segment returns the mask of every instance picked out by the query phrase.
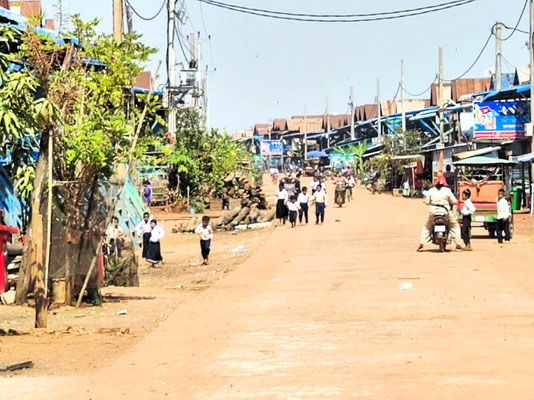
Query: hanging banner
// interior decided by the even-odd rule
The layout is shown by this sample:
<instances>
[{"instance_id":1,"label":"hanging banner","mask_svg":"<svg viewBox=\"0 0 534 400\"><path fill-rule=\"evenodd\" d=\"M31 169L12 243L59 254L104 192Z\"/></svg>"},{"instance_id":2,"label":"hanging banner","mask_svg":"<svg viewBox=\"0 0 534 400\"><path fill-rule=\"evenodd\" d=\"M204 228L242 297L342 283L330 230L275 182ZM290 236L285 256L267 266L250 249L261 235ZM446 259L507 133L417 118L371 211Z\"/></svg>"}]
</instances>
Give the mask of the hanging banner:
<instances>
[{"instance_id":1,"label":"hanging banner","mask_svg":"<svg viewBox=\"0 0 534 400\"><path fill-rule=\"evenodd\" d=\"M482 102L474 103L474 139L513 139L525 137L525 124L530 121L529 110L529 105L527 101L493 101L491 102Z\"/></svg>"},{"instance_id":2,"label":"hanging banner","mask_svg":"<svg viewBox=\"0 0 534 400\"><path fill-rule=\"evenodd\" d=\"M283 151L283 145L281 140L262 140L260 146L260 152L262 156L277 155L282 155Z\"/></svg>"}]
</instances>

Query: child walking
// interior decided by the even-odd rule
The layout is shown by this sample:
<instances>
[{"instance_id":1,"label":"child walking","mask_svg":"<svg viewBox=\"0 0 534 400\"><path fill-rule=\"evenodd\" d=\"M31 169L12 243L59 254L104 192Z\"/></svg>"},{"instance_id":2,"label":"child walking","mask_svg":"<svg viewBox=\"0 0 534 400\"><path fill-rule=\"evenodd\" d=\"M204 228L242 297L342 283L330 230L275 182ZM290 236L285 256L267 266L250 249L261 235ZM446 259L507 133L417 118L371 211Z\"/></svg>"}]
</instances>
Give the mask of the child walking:
<instances>
[{"instance_id":1,"label":"child walking","mask_svg":"<svg viewBox=\"0 0 534 400\"><path fill-rule=\"evenodd\" d=\"M291 224L292 229L296 226L297 216L298 213L300 208L296 201L297 200L296 196L292 195L289 199L289 201L287 204L287 206L289 214L289 221Z\"/></svg>"},{"instance_id":2,"label":"child walking","mask_svg":"<svg viewBox=\"0 0 534 400\"><path fill-rule=\"evenodd\" d=\"M203 265L209 264L209 257L211 244L211 240L213 237L213 232L214 234L213 228L209 225L210 219L208 216L202 216L202 223L198 225L194 233L199 234L200 240L201 254L203 258Z\"/></svg>"},{"instance_id":3,"label":"child walking","mask_svg":"<svg viewBox=\"0 0 534 400\"><path fill-rule=\"evenodd\" d=\"M288 193L283 183L279 183L279 190L277 194L276 214L276 218L279 219L279 222L285 224L288 216L288 210L287 206L288 200Z\"/></svg>"},{"instance_id":4,"label":"child walking","mask_svg":"<svg viewBox=\"0 0 534 400\"><path fill-rule=\"evenodd\" d=\"M303 217L305 218L305 223L308 224L308 219L309 201L309 197L307 194L307 187L303 187L302 190L297 199L297 204L298 204L300 208L299 213L299 223L302 223Z\"/></svg>"},{"instance_id":5,"label":"child walking","mask_svg":"<svg viewBox=\"0 0 534 400\"><path fill-rule=\"evenodd\" d=\"M500 189L498 193L497 206L497 213L496 230L498 241L501 245L503 242L503 230L505 234L504 237L505 242L509 243L511 238L510 229L510 221L511 215L510 206L507 199L505 197L505 193L504 189Z\"/></svg>"},{"instance_id":6,"label":"child walking","mask_svg":"<svg viewBox=\"0 0 534 400\"><path fill-rule=\"evenodd\" d=\"M149 242L147 252L147 260L151 265L152 267L156 267L157 264L163 261L161 254L161 248L160 241L164 236L164 232L162 228L157 225L157 220L153 218L150 222L151 229Z\"/></svg>"},{"instance_id":7,"label":"child walking","mask_svg":"<svg viewBox=\"0 0 534 400\"><path fill-rule=\"evenodd\" d=\"M467 189L462 192L462 197L463 203L461 211L462 217L461 235L465 245L464 251L472 251L470 239L472 216L475 212L477 210L470 199L471 195L471 190Z\"/></svg>"}]
</instances>

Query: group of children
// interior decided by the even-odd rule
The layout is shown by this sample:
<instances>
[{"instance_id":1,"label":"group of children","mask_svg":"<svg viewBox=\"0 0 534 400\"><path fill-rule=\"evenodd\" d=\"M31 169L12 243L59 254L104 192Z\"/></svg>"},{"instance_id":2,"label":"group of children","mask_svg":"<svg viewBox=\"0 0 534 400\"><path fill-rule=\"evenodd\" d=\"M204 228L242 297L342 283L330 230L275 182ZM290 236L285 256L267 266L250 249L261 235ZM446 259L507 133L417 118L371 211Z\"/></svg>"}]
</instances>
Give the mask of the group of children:
<instances>
[{"instance_id":1,"label":"group of children","mask_svg":"<svg viewBox=\"0 0 534 400\"><path fill-rule=\"evenodd\" d=\"M306 224L309 222L308 215L310 203L315 203L316 224L324 223L325 209L327 205L326 185L319 184L312 185L312 195L308 196L308 187L303 187L301 192L297 195L293 194L289 194L283 184L280 184L278 193L277 194L276 217L281 223L285 224L288 218L292 228L296 227L297 217L300 224L304 220Z\"/></svg>"},{"instance_id":2,"label":"group of children","mask_svg":"<svg viewBox=\"0 0 534 400\"><path fill-rule=\"evenodd\" d=\"M504 233L504 242L509 243L511 239L510 227L511 209L509 202L505 197L505 192L503 188L498 191L497 206L497 219L495 228L499 245L503 243L503 231ZM472 216L477 210L471 200L471 191L467 189L462 192L462 199L463 203L460 212L462 216L461 235L465 245L465 250L472 251L470 236Z\"/></svg>"}]
</instances>

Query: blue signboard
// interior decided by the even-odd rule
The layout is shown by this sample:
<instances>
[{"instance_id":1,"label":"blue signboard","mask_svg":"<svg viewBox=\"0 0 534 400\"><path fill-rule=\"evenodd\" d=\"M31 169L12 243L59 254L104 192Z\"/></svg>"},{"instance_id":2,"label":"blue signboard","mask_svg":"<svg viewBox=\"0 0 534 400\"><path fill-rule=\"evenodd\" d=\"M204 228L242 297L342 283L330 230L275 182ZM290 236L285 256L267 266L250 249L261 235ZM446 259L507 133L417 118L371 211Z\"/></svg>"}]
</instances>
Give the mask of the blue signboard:
<instances>
[{"instance_id":1,"label":"blue signboard","mask_svg":"<svg viewBox=\"0 0 534 400\"><path fill-rule=\"evenodd\" d=\"M260 146L260 154L265 156L274 155L282 155L283 153L283 145L281 140L262 140Z\"/></svg>"},{"instance_id":2,"label":"blue signboard","mask_svg":"<svg viewBox=\"0 0 534 400\"><path fill-rule=\"evenodd\" d=\"M528 101L491 101L489 102L482 102L474 103L474 139L513 139L525 137L525 124L530 122L529 109L529 105Z\"/></svg>"}]
</instances>

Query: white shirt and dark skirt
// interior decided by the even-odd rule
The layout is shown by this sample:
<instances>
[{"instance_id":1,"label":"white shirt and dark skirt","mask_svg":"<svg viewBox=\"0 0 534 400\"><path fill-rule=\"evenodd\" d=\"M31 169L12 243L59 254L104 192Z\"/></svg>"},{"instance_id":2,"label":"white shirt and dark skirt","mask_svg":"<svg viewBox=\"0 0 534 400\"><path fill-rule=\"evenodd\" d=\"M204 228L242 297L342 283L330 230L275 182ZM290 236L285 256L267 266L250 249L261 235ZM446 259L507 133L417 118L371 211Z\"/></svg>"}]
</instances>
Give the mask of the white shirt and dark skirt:
<instances>
[{"instance_id":1,"label":"white shirt and dark skirt","mask_svg":"<svg viewBox=\"0 0 534 400\"><path fill-rule=\"evenodd\" d=\"M276 213L276 218L279 219L286 219L288 216L288 210L286 204L288 201L289 197L288 193L286 189L282 189L282 190L278 192L277 196Z\"/></svg>"},{"instance_id":2,"label":"white shirt and dark skirt","mask_svg":"<svg viewBox=\"0 0 534 400\"><path fill-rule=\"evenodd\" d=\"M151 230L150 221L154 218L150 217L148 221L143 220L143 221L136 226L135 231L137 235L142 237L142 258L146 259L147 257L147 252L151 235Z\"/></svg>"},{"instance_id":3,"label":"white shirt and dark skirt","mask_svg":"<svg viewBox=\"0 0 534 400\"><path fill-rule=\"evenodd\" d=\"M497 201L497 212L496 231L499 244L503 242L503 230L504 232L504 240L509 242L511 238L510 227L510 223L511 213L510 206L506 198L503 198Z\"/></svg>"},{"instance_id":4,"label":"white shirt and dark skirt","mask_svg":"<svg viewBox=\"0 0 534 400\"><path fill-rule=\"evenodd\" d=\"M157 264L162 261L160 240L164 237L164 231L160 226L156 225L151 231L151 233L148 244L147 255L147 261L152 264Z\"/></svg>"}]
</instances>

